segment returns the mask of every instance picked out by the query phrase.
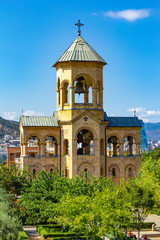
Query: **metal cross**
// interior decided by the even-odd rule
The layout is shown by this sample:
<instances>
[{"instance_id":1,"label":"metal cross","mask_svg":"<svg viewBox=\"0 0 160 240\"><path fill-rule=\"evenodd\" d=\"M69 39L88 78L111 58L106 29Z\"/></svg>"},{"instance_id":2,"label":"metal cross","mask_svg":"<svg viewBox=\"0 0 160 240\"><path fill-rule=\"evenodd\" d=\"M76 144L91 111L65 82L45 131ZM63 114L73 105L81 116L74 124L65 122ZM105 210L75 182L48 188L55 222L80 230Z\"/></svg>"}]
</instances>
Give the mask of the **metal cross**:
<instances>
[{"instance_id":1,"label":"metal cross","mask_svg":"<svg viewBox=\"0 0 160 240\"><path fill-rule=\"evenodd\" d=\"M78 35L80 36L81 35L81 31L80 27L85 25L83 24L82 23L81 25L80 20L77 21L79 22L74 25L78 26Z\"/></svg>"}]
</instances>

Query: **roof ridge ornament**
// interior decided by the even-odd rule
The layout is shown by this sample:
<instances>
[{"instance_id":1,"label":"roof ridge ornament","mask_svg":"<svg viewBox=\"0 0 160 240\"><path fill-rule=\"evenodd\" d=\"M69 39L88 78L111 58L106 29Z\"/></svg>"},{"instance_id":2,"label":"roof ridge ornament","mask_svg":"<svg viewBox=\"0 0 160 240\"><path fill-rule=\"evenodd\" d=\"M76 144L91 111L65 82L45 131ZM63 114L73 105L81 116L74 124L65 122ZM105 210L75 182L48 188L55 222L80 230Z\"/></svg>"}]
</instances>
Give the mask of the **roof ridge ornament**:
<instances>
[{"instance_id":1,"label":"roof ridge ornament","mask_svg":"<svg viewBox=\"0 0 160 240\"><path fill-rule=\"evenodd\" d=\"M77 24L76 22L75 24L78 28L78 36L82 35L81 34L81 28L80 30L81 26L83 26L85 25L81 23L79 19Z\"/></svg>"}]
</instances>

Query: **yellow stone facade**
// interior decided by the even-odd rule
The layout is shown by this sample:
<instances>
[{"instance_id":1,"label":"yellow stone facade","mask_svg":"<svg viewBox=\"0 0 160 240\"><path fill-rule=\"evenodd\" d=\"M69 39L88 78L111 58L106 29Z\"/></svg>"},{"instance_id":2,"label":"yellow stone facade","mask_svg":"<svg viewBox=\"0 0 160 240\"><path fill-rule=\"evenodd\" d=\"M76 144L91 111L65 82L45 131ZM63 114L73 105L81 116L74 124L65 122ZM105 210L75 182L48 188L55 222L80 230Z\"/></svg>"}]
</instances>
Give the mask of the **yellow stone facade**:
<instances>
[{"instance_id":1,"label":"yellow stone facade","mask_svg":"<svg viewBox=\"0 0 160 240\"><path fill-rule=\"evenodd\" d=\"M38 171L42 170L51 172L57 169L67 177L72 178L73 176L85 171L97 178L100 176L105 176L109 177L113 175L116 182L119 182L120 178L127 179L134 176L138 172L140 165L140 153L139 151L141 126L138 124L122 126L110 124L110 118L105 115L103 107L103 72L104 62L92 61L66 61L56 62L54 66L57 73L57 111L52 117L56 124L39 123L44 117L28 117L22 116L20 120L21 146L21 161L20 165L21 169L26 168L35 174ZM82 82L84 93L79 95L84 97L82 103L75 103L76 94L75 91L78 82ZM27 157L27 147L32 145L37 146L38 152L38 157ZM129 121L135 121L135 118L129 118ZM34 123L24 123L31 120ZM140 121L136 117L136 122ZM37 125L34 121L39 121ZM124 118L125 122L128 118ZM88 101L91 97L91 102Z\"/></svg>"}]
</instances>

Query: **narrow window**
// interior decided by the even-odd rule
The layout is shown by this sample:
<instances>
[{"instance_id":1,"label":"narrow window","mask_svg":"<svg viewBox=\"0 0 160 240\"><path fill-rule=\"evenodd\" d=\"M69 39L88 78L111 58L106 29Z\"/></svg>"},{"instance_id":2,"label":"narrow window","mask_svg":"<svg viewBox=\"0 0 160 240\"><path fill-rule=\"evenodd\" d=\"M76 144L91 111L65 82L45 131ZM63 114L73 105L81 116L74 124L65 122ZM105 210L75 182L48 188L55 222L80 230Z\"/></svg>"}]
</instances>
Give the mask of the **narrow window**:
<instances>
[{"instance_id":1,"label":"narrow window","mask_svg":"<svg viewBox=\"0 0 160 240\"><path fill-rule=\"evenodd\" d=\"M51 168L50 170L50 174L52 174L53 173L53 169Z\"/></svg>"},{"instance_id":2,"label":"narrow window","mask_svg":"<svg viewBox=\"0 0 160 240\"><path fill-rule=\"evenodd\" d=\"M132 171L130 167L128 170L128 176L131 177L132 175Z\"/></svg>"},{"instance_id":3,"label":"narrow window","mask_svg":"<svg viewBox=\"0 0 160 240\"><path fill-rule=\"evenodd\" d=\"M33 169L33 175L36 176L36 169Z\"/></svg>"},{"instance_id":4,"label":"narrow window","mask_svg":"<svg viewBox=\"0 0 160 240\"><path fill-rule=\"evenodd\" d=\"M116 175L115 168L113 168L112 171L112 176L115 177Z\"/></svg>"}]
</instances>

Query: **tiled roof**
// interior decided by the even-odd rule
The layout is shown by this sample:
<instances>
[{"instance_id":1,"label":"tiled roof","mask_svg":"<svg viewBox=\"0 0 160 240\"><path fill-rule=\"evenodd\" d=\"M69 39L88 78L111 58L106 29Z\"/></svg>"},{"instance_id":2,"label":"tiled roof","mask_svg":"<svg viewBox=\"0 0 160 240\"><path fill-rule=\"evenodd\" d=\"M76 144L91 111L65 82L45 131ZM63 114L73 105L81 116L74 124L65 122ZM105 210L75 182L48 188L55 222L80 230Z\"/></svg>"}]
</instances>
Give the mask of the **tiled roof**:
<instances>
[{"instance_id":1,"label":"tiled roof","mask_svg":"<svg viewBox=\"0 0 160 240\"><path fill-rule=\"evenodd\" d=\"M105 119L103 120L108 121L109 121L108 127L142 127L140 120L139 121L138 117L109 117L106 115L105 114Z\"/></svg>"},{"instance_id":2,"label":"tiled roof","mask_svg":"<svg viewBox=\"0 0 160 240\"><path fill-rule=\"evenodd\" d=\"M58 126L56 118L52 116L51 117L45 116L21 116L20 120L22 124L23 127L42 127L40 126L47 127L51 127Z\"/></svg>"},{"instance_id":3,"label":"tiled roof","mask_svg":"<svg viewBox=\"0 0 160 240\"><path fill-rule=\"evenodd\" d=\"M59 62L77 61L87 61L98 62L102 62L103 64L107 64L106 63L103 58L101 58L99 54L86 42L85 41L81 36L78 36L75 40L70 46L57 61L53 66L54 66Z\"/></svg>"}]
</instances>

